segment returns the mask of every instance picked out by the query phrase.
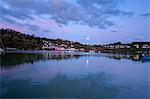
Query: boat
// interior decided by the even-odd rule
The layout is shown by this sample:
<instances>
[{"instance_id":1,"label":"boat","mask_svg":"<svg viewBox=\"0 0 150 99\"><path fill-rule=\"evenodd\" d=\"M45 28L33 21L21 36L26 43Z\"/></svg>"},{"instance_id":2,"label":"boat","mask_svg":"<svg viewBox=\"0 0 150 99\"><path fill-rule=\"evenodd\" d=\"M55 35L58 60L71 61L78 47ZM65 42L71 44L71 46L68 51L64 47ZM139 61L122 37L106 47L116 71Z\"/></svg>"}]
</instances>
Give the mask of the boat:
<instances>
[{"instance_id":1,"label":"boat","mask_svg":"<svg viewBox=\"0 0 150 99\"><path fill-rule=\"evenodd\" d=\"M150 62L150 54L144 54L142 58L142 61L145 62Z\"/></svg>"},{"instance_id":2,"label":"boat","mask_svg":"<svg viewBox=\"0 0 150 99\"><path fill-rule=\"evenodd\" d=\"M1 48L0 47L0 52L3 52L5 50Z\"/></svg>"},{"instance_id":3,"label":"boat","mask_svg":"<svg viewBox=\"0 0 150 99\"><path fill-rule=\"evenodd\" d=\"M146 60L150 60L150 56L148 55L142 57L144 58L142 59Z\"/></svg>"}]
</instances>

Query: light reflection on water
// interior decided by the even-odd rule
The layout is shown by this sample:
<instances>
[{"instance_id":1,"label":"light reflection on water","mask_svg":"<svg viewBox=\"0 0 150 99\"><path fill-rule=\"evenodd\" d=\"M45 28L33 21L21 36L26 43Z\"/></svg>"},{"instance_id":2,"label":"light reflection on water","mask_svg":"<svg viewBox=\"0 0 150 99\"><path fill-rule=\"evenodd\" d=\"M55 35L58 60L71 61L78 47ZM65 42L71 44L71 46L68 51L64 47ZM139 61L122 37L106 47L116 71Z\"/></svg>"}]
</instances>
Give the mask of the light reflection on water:
<instances>
[{"instance_id":1,"label":"light reflection on water","mask_svg":"<svg viewBox=\"0 0 150 99\"><path fill-rule=\"evenodd\" d=\"M1 78L1 96L7 98L13 98L11 97L18 98L16 97L23 98L42 98L40 97L47 98L71 98L75 97L80 98L110 98L119 99L124 97L127 98L138 98L147 99L149 96L149 90L150 86L149 77L149 62L134 61L128 56L123 55L117 56L101 54L92 53L88 54L87 53L83 53L51 52L37 52L33 54L33 52L14 52L2 54L1 59L1 66L0 70ZM121 60L115 57L124 57Z\"/></svg>"}]
</instances>

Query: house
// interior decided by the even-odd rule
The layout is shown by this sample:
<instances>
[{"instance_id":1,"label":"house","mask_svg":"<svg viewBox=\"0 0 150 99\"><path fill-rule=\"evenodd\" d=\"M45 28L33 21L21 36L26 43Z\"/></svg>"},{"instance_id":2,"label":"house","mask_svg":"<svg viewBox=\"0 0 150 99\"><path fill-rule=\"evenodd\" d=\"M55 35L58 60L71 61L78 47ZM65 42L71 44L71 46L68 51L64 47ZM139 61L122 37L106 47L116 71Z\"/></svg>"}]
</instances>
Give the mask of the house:
<instances>
[{"instance_id":1,"label":"house","mask_svg":"<svg viewBox=\"0 0 150 99\"><path fill-rule=\"evenodd\" d=\"M140 47L140 46L141 45L137 44L132 45L137 49L141 48Z\"/></svg>"},{"instance_id":2,"label":"house","mask_svg":"<svg viewBox=\"0 0 150 99\"><path fill-rule=\"evenodd\" d=\"M104 45L105 48L109 48L109 45Z\"/></svg>"},{"instance_id":3,"label":"house","mask_svg":"<svg viewBox=\"0 0 150 99\"><path fill-rule=\"evenodd\" d=\"M73 48L70 48L66 49L66 51L77 51L77 49Z\"/></svg>"},{"instance_id":4,"label":"house","mask_svg":"<svg viewBox=\"0 0 150 99\"><path fill-rule=\"evenodd\" d=\"M120 45L115 45L115 49L119 49L120 47Z\"/></svg>"},{"instance_id":5,"label":"house","mask_svg":"<svg viewBox=\"0 0 150 99\"><path fill-rule=\"evenodd\" d=\"M113 44L109 45L109 49L114 49L115 47L115 45L111 45Z\"/></svg>"},{"instance_id":6,"label":"house","mask_svg":"<svg viewBox=\"0 0 150 99\"><path fill-rule=\"evenodd\" d=\"M124 44L118 43L114 43L112 44L104 45L104 48L109 49L130 49L131 48L131 44Z\"/></svg>"},{"instance_id":7,"label":"house","mask_svg":"<svg viewBox=\"0 0 150 99\"><path fill-rule=\"evenodd\" d=\"M120 47L118 48L125 49L126 47L126 45L122 44L118 46Z\"/></svg>"},{"instance_id":8,"label":"house","mask_svg":"<svg viewBox=\"0 0 150 99\"><path fill-rule=\"evenodd\" d=\"M69 47L65 44L61 44L61 47L67 48Z\"/></svg>"},{"instance_id":9,"label":"house","mask_svg":"<svg viewBox=\"0 0 150 99\"><path fill-rule=\"evenodd\" d=\"M133 42L132 45L134 48L139 49L149 49L150 47L150 42Z\"/></svg>"},{"instance_id":10,"label":"house","mask_svg":"<svg viewBox=\"0 0 150 99\"><path fill-rule=\"evenodd\" d=\"M43 39L44 46L43 44L42 49L46 49L51 50L55 48L55 46L51 43L47 41L44 41Z\"/></svg>"},{"instance_id":11,"label":"house","mask_svg":"<svg viewBox=\"0 0 150 99\"><path fill-rule=\"evenodd\" d=\"M78 50L84 52L86 50L83 48L81 48Z\"/></svg>"},{"instance_id":12,"label":"house","mask_svg":"<svg viewBox=\"0 0 150 99\"><path fill-rule=\"evenodd\" d=\"M144 49L149 49L150 47L150 45L148 44L143 44L142 47Z\"/></svg>"},{"instance_id":13,"label":"house","mask_svg":"<svg viewBox=\"0 0 150 99\"><path fill-rule=\"evenodd\" d=\"M55 50L58 51L65 51L65 48L61 47L55 47Z\"/></svg>"},{"instance_id":14,"label":"house","mask_svg":"<svg viewBox=\"0 0 150 99\"><path fill-rule=\"evenodd\" d=\"M127 44L125 45L127 49L130 49L131 47L131 45L129 44Z\"/></svg>"}]
</instances>

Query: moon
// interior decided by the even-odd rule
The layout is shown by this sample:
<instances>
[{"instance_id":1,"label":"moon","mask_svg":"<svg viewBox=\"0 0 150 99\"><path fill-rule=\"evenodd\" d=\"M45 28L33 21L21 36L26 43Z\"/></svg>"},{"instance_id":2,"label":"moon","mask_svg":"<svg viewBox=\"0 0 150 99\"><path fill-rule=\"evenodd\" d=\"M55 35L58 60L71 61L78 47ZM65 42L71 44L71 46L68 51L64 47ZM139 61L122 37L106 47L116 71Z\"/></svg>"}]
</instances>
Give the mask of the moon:
<instances>
[{"instance_id":1,"label":"moon","mask_svg":"<svg viewBox=\"0 0 150 99\"><path fill-rule=\"evenodd\" d=\"M87 37L85 38L88 40L91 38Z\"/></svg>"}]
</instances>

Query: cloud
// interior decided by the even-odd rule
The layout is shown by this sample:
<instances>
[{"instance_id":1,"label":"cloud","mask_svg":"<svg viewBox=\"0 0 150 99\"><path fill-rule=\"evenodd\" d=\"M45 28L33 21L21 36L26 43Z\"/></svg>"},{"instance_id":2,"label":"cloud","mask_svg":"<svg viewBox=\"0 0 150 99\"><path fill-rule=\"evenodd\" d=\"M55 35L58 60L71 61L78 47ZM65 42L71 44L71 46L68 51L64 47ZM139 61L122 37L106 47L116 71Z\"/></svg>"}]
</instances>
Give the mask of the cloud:
<instances>
[{"instance_id":1,"label":"cloud","mask_svg":"<svg viewBox=\"0 0 150 99\"><path fill-rule=\"evenodd\" d=\"M115 33L119 31L113 30L109 31Z\"/></svg>"},{"instance_id":2,"label":"cloud","mask_svg":"<svg viewBox=\"0 0 150 99\"><path fill-rule=\"evenodd\" d=\"M0 28L6 28L13 29L19 31L21 31L23 33L34 33L34 32L30 30L23 27L18 26L18 25L6 23L4 22L0 22Z\"/></svg>"},{"instance_id":3,"label":"cloud","mask_svg":"<svg viewBox=\"0 0 150 99\"><path fill-rule=\"evenodd\" d=\"M75 2L71 2L71 0L3 0L3 4L1 7L1 11L2 17L0 18L8 22L11 22L15 24L17 24L17 22L13 22L14 21L12 19L7 16L10 16L19 19L23 20L34 19L34 16L43 16L48 17L47 21L52 20L54 20L59 26L64 25L77 24L86 25L90 27L97 27L101 29L104 29L114 25L116 23L110 19L113 17L119 16L122 17L126 16L128 17L133 15L133 12L124 11L119 8L119 6L122 2L122 0L78 0ZM36 24L41 24L39 23L38 23Z\"/></svg>"},{"instance_id":4,"label":"cloud","mask_svg":"<svg viewBox=\"0 0 150 99\"><path fill-rule=\"evenodd\" d=\"M0 7L1 11L2 12L0 12L2 17L5 17L7 15L18 18L18 19L22 19L31 18L29 19L33 18L30 16L31 12L27 10L22 10L18 8L18 9L7 8L3 6Z\"/></svg>"},{"instance_id":5,"label":"cloud","mask_svg":"<svg viewBox=\"0 0 150 99\"><path fill-rule=\"evenodd\" d=\"M134 37L133 41L144 41L145 40L143 36L140 36L138 35Z\"/></svg>"},{"instance_id":6,"label":"cloud","mask_svg":"<svg viewBox=\"0 0 150 99\"><path fill-rule=\"evenodd\" d=\"M143 17L150 17L150 13L145 13L140 15Z\"/></svg>"}]
</instances>

